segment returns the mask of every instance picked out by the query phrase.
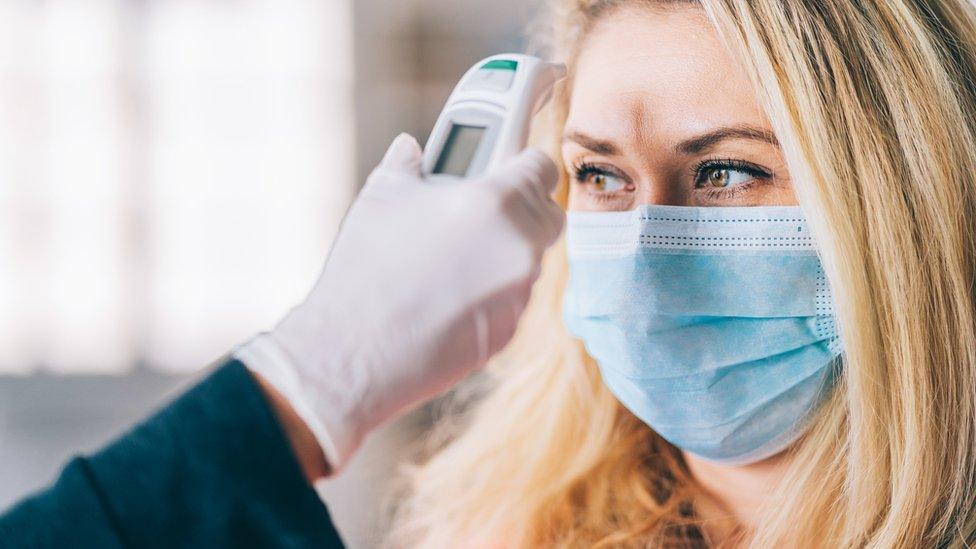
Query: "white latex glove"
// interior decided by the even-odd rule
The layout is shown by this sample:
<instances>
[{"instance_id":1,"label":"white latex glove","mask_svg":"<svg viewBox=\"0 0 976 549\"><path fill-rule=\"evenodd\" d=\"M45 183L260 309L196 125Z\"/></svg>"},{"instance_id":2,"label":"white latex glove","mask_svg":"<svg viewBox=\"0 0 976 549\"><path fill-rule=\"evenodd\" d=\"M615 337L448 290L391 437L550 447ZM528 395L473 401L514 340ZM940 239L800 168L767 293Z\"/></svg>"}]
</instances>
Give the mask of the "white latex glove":
<instances>
[{"instance_id":1,"label":"white latex glove","mask_svg":"<svg viewBox=\"0 0 976 549\"><path fill-rule=\"evenodd\" d=\"M549 196L557 182L557 170L549 158L539 151L528 150L483 177L449 183L433 183L420 178L421 149L413 138L403 133L394 140L380 165L373 171L345 218L319 280L305 301L294 309L271 331L238 348L234 355L284 395L321 444L334 473L343 468L369 430L444 391L483 364L510 340L538 273L542 254L561 233L565 213Z\"/></svg>"}]
</instances>

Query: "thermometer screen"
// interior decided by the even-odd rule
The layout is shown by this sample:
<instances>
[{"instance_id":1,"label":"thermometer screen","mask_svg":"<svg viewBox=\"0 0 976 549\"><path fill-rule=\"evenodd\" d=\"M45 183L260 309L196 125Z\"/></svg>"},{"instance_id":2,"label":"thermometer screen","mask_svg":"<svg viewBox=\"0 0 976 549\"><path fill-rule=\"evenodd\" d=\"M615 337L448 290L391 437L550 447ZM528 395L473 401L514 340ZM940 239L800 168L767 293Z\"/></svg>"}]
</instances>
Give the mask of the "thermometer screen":
<instances>
[{"instance_id":1,"label":"thermometer screen","mask_svg":"<svg viewBox=\"0 0 976 549\"><path fill-rule=\"evenodd\" d=\"M458 176L465 176L486 131L486 127L456 124L452 124L443 149L432 172L436 174L446 174Z\"/></svg>"}]
</instances>

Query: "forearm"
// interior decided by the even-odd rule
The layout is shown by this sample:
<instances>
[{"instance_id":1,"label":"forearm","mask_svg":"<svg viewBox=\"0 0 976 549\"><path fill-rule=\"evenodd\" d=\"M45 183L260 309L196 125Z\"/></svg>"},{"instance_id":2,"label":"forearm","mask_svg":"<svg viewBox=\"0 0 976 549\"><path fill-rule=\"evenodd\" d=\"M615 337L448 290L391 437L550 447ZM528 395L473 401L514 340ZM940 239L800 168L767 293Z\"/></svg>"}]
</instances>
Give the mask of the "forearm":
<instances>
[{"instance_id":1,"label":"forearm","mask_svg":"<svg viewBox=\"0 0 976 549\"><path fill-rule=\"evenodd\" d=\"M316 480L331 475L331 469L319 443L310 429L295 411L286 398L279 392L259 374L251 372L259 387L265 395L268 402L283 431L300 466L303 474L310 484Z\"/></svg>"},{"instance_id":2,"label":"forearm","mask_svg":"<svg viewBox=\"0 0 976 549\"><path fill-rule=\"evenodd\" d=\"M128 433L90 457L75 459L54 486L18 504L0 516L0 547L128 546L141 547L238 547L242 546L335 547L341 543L329 520L328 512L306 478L315 478L314 460L299 464L288 445L293 438L304 449L302 434L286 435L286 423L279 424L265 395L250 373L238 361L231 361Z\"/></svg>"}]
</instances>

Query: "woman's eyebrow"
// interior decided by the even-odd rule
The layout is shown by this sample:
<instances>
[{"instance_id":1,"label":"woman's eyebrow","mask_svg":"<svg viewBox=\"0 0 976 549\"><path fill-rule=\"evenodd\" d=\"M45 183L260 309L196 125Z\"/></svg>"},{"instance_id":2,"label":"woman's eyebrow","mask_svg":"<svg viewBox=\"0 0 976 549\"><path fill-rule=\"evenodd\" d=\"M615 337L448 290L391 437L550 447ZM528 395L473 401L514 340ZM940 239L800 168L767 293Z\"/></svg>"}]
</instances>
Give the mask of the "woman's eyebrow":
<instances>
[{"instance_id":1,"label":"woman's eyebrow","mask_svg":"<svg viewBox=\"0 0 976 549\"><path fill-rule=\"evenodd\" d=\"M614 156L620 154L620 149L613 141L609 140L599 139L578 131L569 131L563 135L563 142L572 141L595 153L608 156Z\"/></svg>"},{"instance_id":2,"label":"woman's eyebrow","mask_svg":"<svg viewBox=\"0 0 976 549\"><path fill-rule=\"evenodd\" d=\"M776 146L780 146L774 134L770 131L757 126L746 124L735 125L718 127L708 132L682 141L674 147L676 152L682 154L693 154L700 153L716 145L722 141L730 139L744 139L764 142ZM614 141L596 138L579 131L569 131L563 137L563 142L572 141L595 153L610 156L619 155L621 149Z\"/></svg>"},{"instance_id":3,"label":"woman's eyebrow","mask_svg":"<svg viewBox=\"0 0 976 549\"><path fill-rule=\"evenodd\" d=\"M773 132L760 127L747 124L739 124L720 127L708 132L681 142L675 146L675 151L684 154L693 154L700 153L714 146L722 141L730 139L744 139L764 142L778 147L779 144Z\"/></svg>"}]
</instances>

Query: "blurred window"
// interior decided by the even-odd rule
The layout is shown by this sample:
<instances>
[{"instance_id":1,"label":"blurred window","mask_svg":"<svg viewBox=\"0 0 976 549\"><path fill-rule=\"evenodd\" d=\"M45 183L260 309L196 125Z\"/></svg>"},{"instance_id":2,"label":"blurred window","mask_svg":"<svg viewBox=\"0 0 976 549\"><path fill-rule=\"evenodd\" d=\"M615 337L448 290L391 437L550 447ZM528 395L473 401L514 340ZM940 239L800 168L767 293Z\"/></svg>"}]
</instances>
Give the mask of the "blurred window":
<instances>
[{"instance_id":1,"label":"blurred window","mask_svg":"<svg viewBox=\"0 0 976 549\"><path fill-rule=\"evenodd\" d=\"M354 187L351 0L0 0L0 373L84 373L125 372L138 363L170 372L199 369L257 330L265 329L311 286Z\"/></svg>"}]
</instances>

